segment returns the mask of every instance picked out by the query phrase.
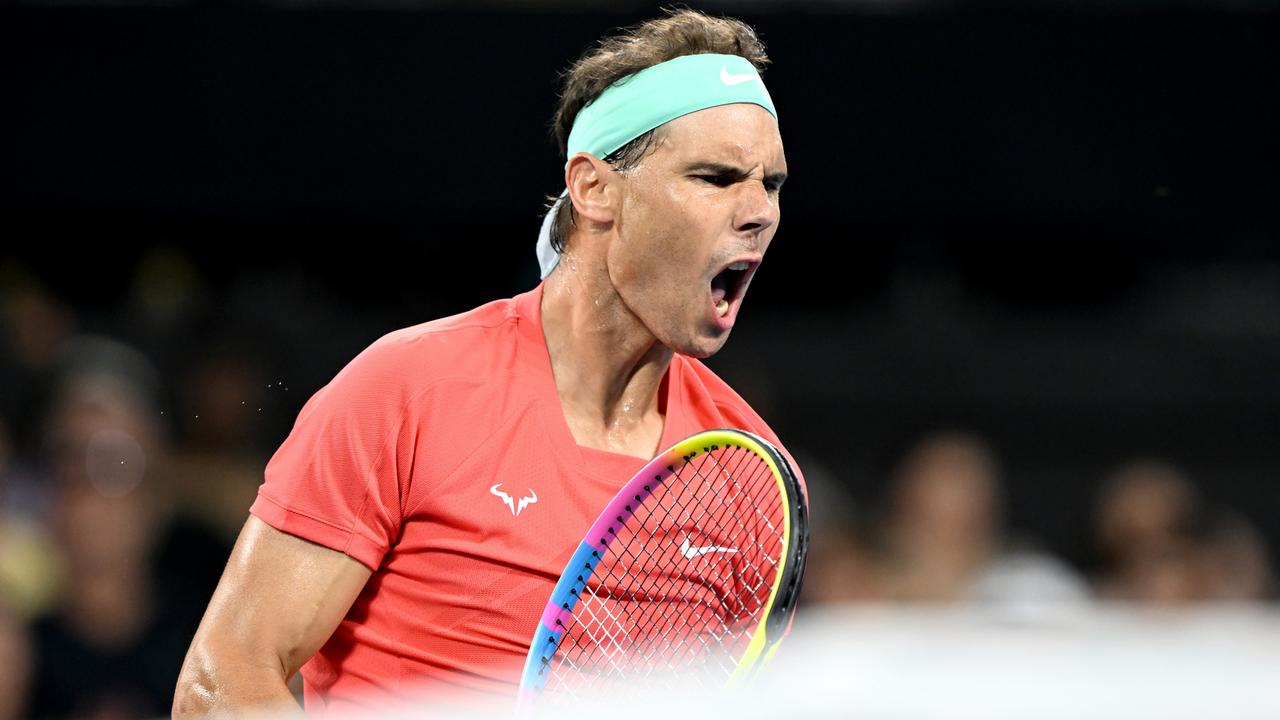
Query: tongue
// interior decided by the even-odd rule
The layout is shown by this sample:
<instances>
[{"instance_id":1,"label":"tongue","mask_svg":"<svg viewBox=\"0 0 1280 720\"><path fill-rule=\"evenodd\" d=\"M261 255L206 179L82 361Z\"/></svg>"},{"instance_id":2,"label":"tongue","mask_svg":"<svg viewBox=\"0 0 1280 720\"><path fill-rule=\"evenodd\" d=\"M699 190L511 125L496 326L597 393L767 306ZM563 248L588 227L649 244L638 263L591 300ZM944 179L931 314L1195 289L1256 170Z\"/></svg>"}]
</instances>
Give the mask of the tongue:
<instances>
[{"instance_id":1,"label":"tongue","mask_svg":"<svg viewBox=\"0 0 1280 720\"><path fill-rule=\"evenodd\" d=\"M727 293L726 279L723 272L714 277L711 283L711 297L714 305L719 305Z\"/></svg>"}]
</instances>

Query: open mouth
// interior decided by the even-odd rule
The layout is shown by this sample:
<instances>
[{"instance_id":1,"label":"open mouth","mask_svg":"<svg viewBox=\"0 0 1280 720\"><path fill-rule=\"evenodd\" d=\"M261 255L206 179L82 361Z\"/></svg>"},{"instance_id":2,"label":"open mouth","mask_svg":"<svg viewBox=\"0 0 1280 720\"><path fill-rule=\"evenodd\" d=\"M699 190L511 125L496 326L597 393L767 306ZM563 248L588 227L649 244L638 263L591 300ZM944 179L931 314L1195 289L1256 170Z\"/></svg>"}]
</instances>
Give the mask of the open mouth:
<instances>
[{"instance_id":1,"label":"open mouth","mask_svg":"<svg viewBox=\"0 0 1280 720\"><path fill-rule=\"evenodd\" d=\"M717 316L723 318L728 316L735 304L743 295L749 278L757 263L741 260L731 264L711 279L711 300Z\"/></svg>"}]
</instances>

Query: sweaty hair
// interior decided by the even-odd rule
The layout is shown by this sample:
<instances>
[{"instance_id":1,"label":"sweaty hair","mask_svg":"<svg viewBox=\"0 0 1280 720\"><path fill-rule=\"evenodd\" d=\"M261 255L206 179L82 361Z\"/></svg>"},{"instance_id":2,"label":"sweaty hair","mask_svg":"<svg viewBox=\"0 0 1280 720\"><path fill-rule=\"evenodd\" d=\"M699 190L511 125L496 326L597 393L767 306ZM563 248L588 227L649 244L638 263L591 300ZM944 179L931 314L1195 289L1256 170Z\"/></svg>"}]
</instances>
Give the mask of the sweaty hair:
<instances>
[{"instance_id":1,"label":"sweaty hair","mask_svg":"<svg viewBox=\"0 0 1280 720\"><path fill-rule=\"evenodd\" d=\"M553 130L561 155L567 160L567 141L577 114L618 80L660 63L685 55L706 54L738 55L748 60L762 73L769 61L763 45L752 28L737 19L713 17L698 11L683 9L667 9L664 16L622 30L601 40L598 46L588 51L562 74L563 84L553 121ZM632 170L655 146L655 129L638 136L603 159L619 171ZM569 233L576 223L576 213L571 202L567 200L558 207L550 233L552 247L558 252L563 252Z\"/></svg>"}]
</instances>

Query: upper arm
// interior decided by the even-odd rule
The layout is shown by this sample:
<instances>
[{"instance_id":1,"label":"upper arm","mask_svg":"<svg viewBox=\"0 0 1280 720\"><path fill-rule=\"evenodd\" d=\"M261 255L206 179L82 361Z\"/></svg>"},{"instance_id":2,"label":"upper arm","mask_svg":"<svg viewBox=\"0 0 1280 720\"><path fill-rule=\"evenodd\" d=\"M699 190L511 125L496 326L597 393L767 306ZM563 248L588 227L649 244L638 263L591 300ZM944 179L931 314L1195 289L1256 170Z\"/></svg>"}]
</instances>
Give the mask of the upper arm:
<instances>
[{"instance_id":1,"label":"upper arm","mask_svg":"<svg viewBox=\"0 0 1280 720\"><path fill-rule=\"evenodd\" d=\"M260 682L283 683L327 641L371 576L369 568L342 553L277 530L251 515L236 543L230 559L194 639L182 672L179 696L185 684L193 686L196 693L227 693L233 707L241 702L266 705L273 697L261 695ZM225 704L211 697L214 708Z\"/></svg>"}]
</instances>

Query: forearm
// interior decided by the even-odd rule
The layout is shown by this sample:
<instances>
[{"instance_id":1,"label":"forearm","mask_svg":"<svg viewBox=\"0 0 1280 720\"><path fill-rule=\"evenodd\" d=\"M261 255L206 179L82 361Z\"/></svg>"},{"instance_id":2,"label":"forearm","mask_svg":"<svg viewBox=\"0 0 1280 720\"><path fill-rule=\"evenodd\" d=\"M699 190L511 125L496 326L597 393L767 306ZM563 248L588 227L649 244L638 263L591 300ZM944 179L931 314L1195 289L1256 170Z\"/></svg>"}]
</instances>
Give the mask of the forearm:
<instances>
[{"instance_id":1,"label":"forearm","mask_svg":"<svg viewBox=\"0 0 1280 720\"><path fill-rule=\"evenodd\" d=\"M287 679L278 662L253 658L249 653L223 648L210 648L197 643L192 646L183 665L178 681L172 711L173 718L238 717L248 714L268 714L274 716L301 716L301 711L287 685Z\"/></svg>"}]
</instances>

